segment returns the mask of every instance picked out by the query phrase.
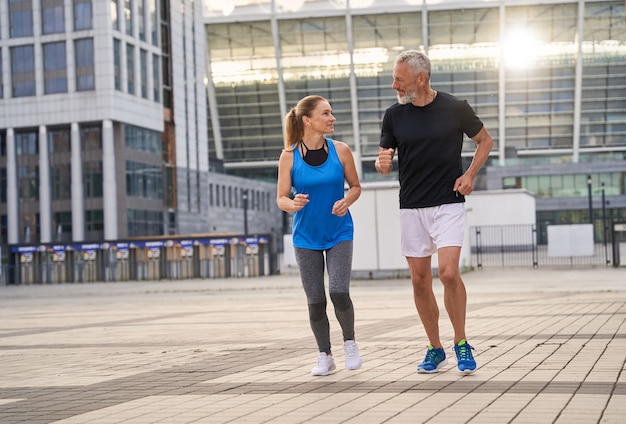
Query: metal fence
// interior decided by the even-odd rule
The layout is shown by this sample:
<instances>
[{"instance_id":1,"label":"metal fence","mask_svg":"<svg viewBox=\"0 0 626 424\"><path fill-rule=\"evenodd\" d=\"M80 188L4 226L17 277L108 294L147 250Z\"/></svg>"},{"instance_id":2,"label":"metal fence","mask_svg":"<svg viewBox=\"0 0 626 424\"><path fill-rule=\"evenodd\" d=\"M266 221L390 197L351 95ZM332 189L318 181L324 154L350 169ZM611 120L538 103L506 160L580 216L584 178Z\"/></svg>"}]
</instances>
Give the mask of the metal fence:
<instances>
[{"instance_id":1,"label":"metal fence","mask_svg":"<svg viewBox=\"0 0 626 424\"><path fill-rule=\"evenodd\" d=\"M490 267L500 268L513 267L561 267L565 268L609 266L626 266L626 239L623 232L613 232L609 240L594 244L593 254L582 256L558 256L550 255L547 243L538 243L537 227L533 225L512 225L510 226L476 226L470 228L471 266L478 269Z\"/></svg>"}]
</instances>

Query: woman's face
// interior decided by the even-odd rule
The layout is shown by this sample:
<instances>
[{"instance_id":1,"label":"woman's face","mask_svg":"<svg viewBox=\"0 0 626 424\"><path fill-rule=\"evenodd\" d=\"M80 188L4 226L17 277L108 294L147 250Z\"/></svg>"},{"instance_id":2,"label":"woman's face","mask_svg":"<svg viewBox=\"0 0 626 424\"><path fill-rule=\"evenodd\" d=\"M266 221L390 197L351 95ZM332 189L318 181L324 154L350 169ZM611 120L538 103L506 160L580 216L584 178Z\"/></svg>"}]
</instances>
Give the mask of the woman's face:
<instances>
[{"instance_id":1,"label":"woman's face","mask_svg":"<svg viewBox=\"0 0 626 424\"><path fill-rule=\"evenodd\" d=\"M306 117L310 123L311 129L324 134L329 134L334 132L334 123L336 119L332 113L332 109L329 103L325 101L320 101L312 112L310 117Z\"/></svg>"}]
</instances>

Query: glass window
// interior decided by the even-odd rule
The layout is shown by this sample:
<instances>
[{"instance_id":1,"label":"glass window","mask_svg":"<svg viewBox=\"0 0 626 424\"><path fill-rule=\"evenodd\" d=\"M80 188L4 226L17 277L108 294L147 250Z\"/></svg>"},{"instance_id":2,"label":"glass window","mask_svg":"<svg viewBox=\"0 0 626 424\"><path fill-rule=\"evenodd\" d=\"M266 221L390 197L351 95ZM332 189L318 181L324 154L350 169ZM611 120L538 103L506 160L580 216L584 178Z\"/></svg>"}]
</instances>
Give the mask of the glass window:
<instances>
[{"instance_id":1,"label":"glass window","mask_svg":"<svg viewBox=\"0 0 626 424\"><path fill-rule=\"evenodd\" d=\"M52 200L65 200L71 198L71 165L68 163L63 163L61 164L55 164L51 166L50 171L51 188L52 196Z\"/></svg>"},{"instance_id":2,"label":"glass window","mask_svg":"<svg viewBox=\"0 0 626 424\"><path fill-rule=\"evenodd\" d=\"M3 69L2 60L0 60L0 99L3 98L4 98L3 83ZM0 58L2 58L2 49L0 49Z\"/></svg>"},{"instance_id":3,"label":"glass window","mask_svg":"<svg viewBox=\"0 0 626 424\"><path fill-rule=\"evenodd\" d=\"M6 157L6 132L4 131L0 131L0 157Z\"/></svg>"},{"instance_id":4,"label":"glass window","mask_svg":"<svg viewBox=\"0 0 626 424\"><path fill-rule=\"evenodd\" d=\"M41 8L42 18L42 33L44 34L59 33L64 32L65 28L64 19L64 0L42 0Z\"/></svg>"},{"instance_id":5,"label":"glass window","mask_svg":"<svg viewBox=\"0 0 626 424\"><path fill-rule=\"evenodd\" d=\"M216 86L224 143L224 154L228 159L245 160L262 157L278 157L281 149L274 141L282 138L281 117L278 94L275 52L272 39L270 21L243 23L237 26L229 25L207 26L207 38L211 46L212 78ZM325 84L329 82L330 74L313 77L316 71L340 68L335 72L342 74L350 64L321 66L323 60L338 60L346 48L341 46L345 40L345 26L340 18L323 19L313 32L313 22L308 20L281 22L280 32L294 35L282 39L285 80L306 81L309 75ZM296 97L301 98L309 87L287 86L287 94L290 107ZM330 97L330 90L328 86L318 94L328 97L336 111L341 112L341 106L336 99L345 95L345 90L338 90L335 97ZM163 56L163 85L168 86L168 70ZM332 75L340 86L342 82L348 87L346 75ZM245 121L238 111L252 114L249 121ZM243 99L245 97L258 99L253 105ZM243 72L234 72L233 67L243 66ZM163 46L167 40L166 33L162 31ZM238 39L242 42L238 45L231 44ZM240 148L245 141L247 149ZM167 101L164 90L163 103ZM256 127L257 131L252 133L252 127ZM343 120L338 116L338 123Z\"/></svg>"},{"instance_id":6,"label":"glass window","mask_svg":"<svg viewBox=\"0 0 626 424\"><path fill-rule=\"evenodd\" d=\"M128 196L155 199L163 199L163 175L161 165L149 164L133 161L126 161L126 192Z\"/></svg>"},{"instance_id":7,"label":"glass window","mask_svg":"<svg viewBox=\"0 0 626 424\"><path fill-rule=\"evenodd\" d=\"M53 224L53 230L56 236L56 241L71 241L72 225L72 213L67 211L65 212L55 212L53 216L54 217Z\"/></svg>"},{"instance_id":8,"label":"glass window","mask_svg":"<svg viewBox=\"0 0 626 424\"><path fill-rule=\"evenodd\" d=\"M114 85L116 90L122 91L121 72L121 41L117 39L114 39L113 42L114 69Z\"/></svg>"},{"instance_id":9,"label":"glass window","mask_svg":"<svg viewBox=\"0 0 626 424\"><path fill-rule=\"evenodd\" d=\"M20 230L20 241L24 241L37 240L38 234L39 169L39 139L39 130L35 129L15 131L14 139L17 157L16 165L17 175L17 186L18 196L20 200L18 222L17 226Z\"/></svg>"},{"instance_id":10,"label":"glass window","mask_svg":"<svg viewBox=\"0 0 626 424\"><path fill-rule=\"evenodd\" d=\"M37 155L39 152L38 147L38 136L37 132L24 132L22 133L16 133L15 138L16 152L18 156L31 155Z\"/></svg>"},{"instance_id":11,"label":"glass window","mask_svg":"<svg viewBox=\"0 0 626 424\"><path fill-rule=\"evenodd\" d=\"M163 106L167 108L171 107L173 102L172 97L172 93L170 73L170 63L169 56L163 55L161 59L162 78Z\"/></svg>"},{"instance_id":12,"label":"glass window","mask_svg":"<svg viewBox=\"0 0 626 424\"><path fill-rule=\"evenodd\" d=\"M615 55L618 51L618 43L614 44L612 48L606 48L606 40L617 40L621 41L626 40L626 22L624 19L626 5L622 2L613 1L611 2L585 2L585 9L584 41L600 48L586 49L583 53L584 56L591 57L598 59L605 55L604 59Z\"/></svg>"},{"instance_id":13,"label":"glass window","mask_svg":"<svg viewBox=\"0 0 626 424\"><path fill-rule=\"evenodd\" d=\"M12 93L13 97L35 96L36 92L34 54L34 45L21 46L11 47L11 60L12 82Z\"/></svg>"},{"instance_id":14,"label":"glass window","mask_svg":"<svg viewBox=\"0 0 626 424\"><path fill-rule=\"evenodd\" d=\"M130 94L135 94L135 69L134 52L135 50L133 45L127 43L126 53L127 75L127 92Z\"/></svg>"},{"instance_id":15,"label":"glass window","mask_svg":"<svg viewBox=\"0 0 626 424\"><path fill-rule=\"evenodd\" d=\"M48 144L48 149L50 153L66 153L71 151L70 129L66 128L52 128L48 130L47 134Z\"/></svg>"},{"instance_id":16,"label":"glass window","mask_svg":"<svg viewBox=\"0 0 626 424\"><path fill-rule=\"evenodd\" d=\"M148 98L148 74L147 55L147 51L140 49L140 72L141 82L140 80L141 88L141 96L146 99Z\"/></svg>"},{"instance_id":17,"label":"glass window","mask_svg":"<svg viewBox=\"0 0 626 424\"><path fill-rule=\"evenodd\" d=\"M66 55L66 50L65 41L61 41L59 42L49 43L43 44L44 74L44 92L47 94L67 92L67 78Z\"/></svg>"},{"instance_id":18,"label":"glass window","mask_svg":"<svg viewBox=\"0 0 626 424\"><path fill-rule=\"evenodd\" d=\"M83 185L85 198L101 198L103 195L103 186L102 163L101 161L83 161Z\"/></svg>"},{"instance_id":19,"label":"glass window","mask_svg":"<svg viewBox=\"0 0 626 424\"><path fill-rule=\"evenodd\" d=\"M156 155L160 155L162 150L161 133L138 127L130 125L125 125L124 132L125 147L129 149L151 153Z\"/></svg>"},{"instance_id":20,"label":"glass window","mask_svg":"<svg viewBox=\"0 0 626 424\"><path fill-rule=\"evenodd\" d=\"M574 3L565 5L544 5L517 7L508 7L506 11L506 38L503 46L504 50L512 53L505 58L507 68L506 77L506 118L507 135L511 126L526 128L524 133L512 143L507 138L507 147L517 146L521 151L536 148L571 147L573 138L569 129L573 127L575 67L575 47L573 43L576 38L577 18L577 7ZM529 40L532 48L520 53L520 45L526 45ZM522 117L524 123L518 123ZM523 62L518 59L524 57Z\"/></svg>"},{"instance_id":21,"label":"glass window","mask_svg":"<svg viewBox=\"0 0 626 424\"><path fill-rule=\"evenodd\" d=\"M157 7L156 0L148 0L149 2L150 23L151 27L151 40L153 45L158 46L158 27L159 25L157 13Z\"/></svg>"},{"instance_id":22,"label":"glass window","mask_svg":"<svg viewBox=\"0 0 626 424\"><path fill-rule=\"evenodd\" d=\"M124 11L123 15L125 18L125 31L127 35L133 35L133 21L132 4L132 0L123 0L124 2Z\"/></svg>"},{"instance_id":23,"label":"glass window","mask_svg":"<svg viewBox=\"0 0 626 424\"><path fill-rule=\"evenodd\" d=\"M626 73L626 63L624 59L623 46L626 39L626 21L624 17L625 4L616 2L585 3L584 43L590 47L583 50L583 68L581 114L580 146L595 146L626 145L626 115L623 111L626 92L624 81Z\"/></svg>"},{"instance_id":24,"label":"glass window","mask_svg":"<svg viewBox=\"0 0 626 424\"><path fill-rule=\"evenodd\" d=\"M102 148L102 144L101 131L100 127L92 126L86 126L80 128L80 137L82 150L86 152L89 151L95 151L98 156Z\"/></svg>"},{"instance_id":25,"label":"glass window","mask_svg":"<svg viewBox=\"0 0 626 424\"><path fill-rule=\"evenodd\" d=\"M81 30L92 29L92 0L74 0L74 30L78 31Z\"/></svg>"},{"instance_id":26,"label":"glass window","mask_svg":"<svg viewBox=\"0 0 626 424\"><path fill-rule=\"evenodd\" d=\"M87 38L85 39L79 39L75 40L75 52L76 74L76 90L79 91L95 90L94 50L92 38Z\"/></svg>"},{"instance_id":27,"label":"glass window","mask_svg":"<svg viewBox=\"0 0 626 424\"><path fill-rule=\"evenodd\" d=\"M164 213L161 211L132 209L127 209L127 224L128 236L133 237L159 235L163 235L164 229Z\"/></svg>"},{"instance_id":28,"label":"glass window","mask_svg":"<svg viewBox=\"0 0 626 424\"><path fill-rule=\"evenodd\" d=\"M10 38L28 37L33 35L33 23L32 0L9 0L9 12L10 34Z\"/></svg>"},{"instance_id":29,"label":"glass window","mask_svg":"<svg viewBox=\"0 0 626 424\"><path fill-rule=\"evenodd\" d=\"M152 57L153 91L153 100L158 103L160 102L160 92L161 88L160 83L160 76L159 71L160 69L159 56L154 53Z\"/></svg>"},{"instance_id":30,"label":"glass window","mask_svg":"<svg viewBox=\"0 0 626 424\"><path fill-rule=\"evenodd\" d=\"M5 203L7 202L7 175L6 168L0 168L0 202ZM7 227L5 225L2 230L3 232L3 236L3 240L7 240L4 236L5 236L4 232L5 232Z\"/></svg>"},{"instance_id":31,"label":"glass window","mask_svg":"<svg viewBox=\"0 0 626 424\"><path fill-rule=\"evenodd\" d=\"M87 232L102 232L104 229L104 215L103 210L85 210L85 228ZM101 238L99 237L91 237L94 238Z\"/></svg>"},{"instance_id":32,"label":"glass window","mask_svg":"<svg viewBox=\"0 0 626 424\"><path fill-rule=\"evenodd\" d=\"M110 0L110 4L111 18L112 28L115 30L119 30L119 13L118 15L119 7L118 0Z\"/></svg>"},{"instance_id":33,"label":"glass window","mask_svg":"<svg viewBox=\"0 0 626 424\"><path fill-rule=\"evenodd\" d=\"M32 163L30 163L23 165L18 165L17 169L18 179L18 193L20 200L34 200L38 199L39 191L39 186L38 167Z\"/></svg>"},{"instance_id":34,"label":"glass window","mask_svg":"<svg viewBox=\"0 0 626 424\"><path fill-rule=\"evenodd\" d=\"M137 4L138 32L138 36L140 40L145 41L146 39L146 17L144 3L145 0L137 0Z\"/></svg>"}]
</instances>

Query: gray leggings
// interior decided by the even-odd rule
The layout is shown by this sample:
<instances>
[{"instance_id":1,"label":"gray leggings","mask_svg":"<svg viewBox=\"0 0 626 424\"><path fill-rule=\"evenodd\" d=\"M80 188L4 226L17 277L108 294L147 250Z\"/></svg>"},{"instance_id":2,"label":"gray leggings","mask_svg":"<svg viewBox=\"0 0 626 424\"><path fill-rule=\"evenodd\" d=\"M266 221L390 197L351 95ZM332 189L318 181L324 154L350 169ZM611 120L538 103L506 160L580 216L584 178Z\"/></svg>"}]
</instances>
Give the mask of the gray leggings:
<instances>
[{"instance_id":1,"label":"gray leggings","mask_svg":"<svg viewBox=\"0 0 626 424\"><path fill-rule=\"evenodd\" d=\"M326 251L295 248L295 256L300 272L303 287L307 298L310 324L320 352L331 353L330 330L328 316L326 312L327 300L325 292L324 273L324 253L329 279L329 295L334 307L336 317L341 327L344 340L354 340L354 311L349 292L351 274L353 247L353 241L342 241Z\"/></svg>"}]
</instances>

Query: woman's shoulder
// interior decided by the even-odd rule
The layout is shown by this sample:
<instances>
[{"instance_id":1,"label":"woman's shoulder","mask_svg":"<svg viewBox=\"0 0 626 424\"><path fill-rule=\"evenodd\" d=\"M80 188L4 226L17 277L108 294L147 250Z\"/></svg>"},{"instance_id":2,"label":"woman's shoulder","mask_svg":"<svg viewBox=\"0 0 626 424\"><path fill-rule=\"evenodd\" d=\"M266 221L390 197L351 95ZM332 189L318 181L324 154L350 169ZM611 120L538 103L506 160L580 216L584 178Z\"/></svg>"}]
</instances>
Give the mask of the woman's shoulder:
<instances>
[{"instance_id":1,"label":"woman's shoulder","mask_svg":"<svg viewBox=\"0 0 626 424\"><path fill-rule=\"evenodd\" d=\"M283 149L279 157L279 164L284 162L287 161L291 162L293 160L294 154L294 150L290 149Z\"/></svg>"},{"instance_id":2,"label":"woman's shoulder","mask_svg":"<svg viewBox=\"0 0 626 424\"><path fill-rule=\"evenodd\" d=\"M352 159L352 151L350 147L344 142L339 141L335 140L332 140L332 142L336 152L336 154L341 161L345 164L348 160Z\"/></svg>"},{"instance_id":3,"label":"woman's shoulder","mask_svg":"<svg viewBox=\"0 0 626 424\"><path fill-rule=\"evenodd\" d=\"M332 139L326 139L331 142L337 151L345 150L346 149L350 150L349 146L344 142Z\"/></svg>"}]
</instances>

